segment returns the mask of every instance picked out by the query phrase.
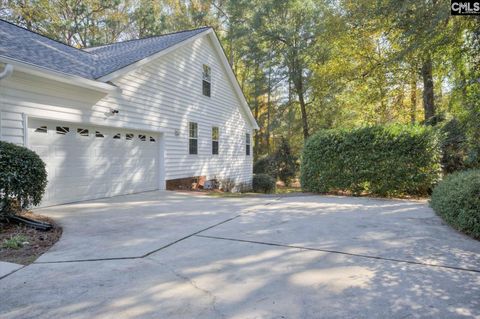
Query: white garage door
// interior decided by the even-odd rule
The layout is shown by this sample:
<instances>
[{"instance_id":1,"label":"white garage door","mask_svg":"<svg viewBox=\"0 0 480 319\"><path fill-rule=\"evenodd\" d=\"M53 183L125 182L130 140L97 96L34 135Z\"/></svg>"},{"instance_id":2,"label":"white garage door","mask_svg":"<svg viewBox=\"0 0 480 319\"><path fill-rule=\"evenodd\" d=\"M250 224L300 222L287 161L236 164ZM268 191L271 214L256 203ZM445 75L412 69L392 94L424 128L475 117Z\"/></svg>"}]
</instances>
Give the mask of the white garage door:
<instances>
[{"instance_id":1,"label":"white garage door","mask_svg":"<svg viewBox=\"0 0 480 319\"><path fill-rule=\"evenodd\" d=\"M29 119L29 130L28 137L30 149L34 150L46 163L48 175L48 187L41 206L47 206L51 205L139 192L158 189L159 185L159 148L158 135L146 132L142 132L112 128L94 127L86 125L54 122L33 119Z\"/></svg>"}]
</instances>

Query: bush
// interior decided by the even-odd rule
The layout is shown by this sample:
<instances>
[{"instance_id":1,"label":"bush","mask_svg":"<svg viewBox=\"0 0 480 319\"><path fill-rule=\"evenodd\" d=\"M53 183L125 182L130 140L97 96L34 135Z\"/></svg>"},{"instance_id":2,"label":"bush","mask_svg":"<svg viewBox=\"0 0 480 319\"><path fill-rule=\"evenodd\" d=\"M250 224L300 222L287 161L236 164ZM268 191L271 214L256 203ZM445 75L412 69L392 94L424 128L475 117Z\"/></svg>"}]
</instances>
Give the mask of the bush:
<instances>
[{"instance_id":1,"label":"bush","mask_svg":"<svg viewBox=\"0 0 480 319\"><path fill-rule=\"evenodd\" d=\"M468 153L467 144L466 127L457 119L454 118L440 124L441 141L442 158L441 162L444 173L451 173L460 170L465 169L465 161Z\"/></svg>"},{"instance_id":2,"label":"bush","mask_svg":"<svg viewBox=\"0 0 480 319\"><path fill-rule=\"evenodd\" d=\"M374 126L349 130L322 130L309 139L304 147L301 170L301 181L303 189L307 191L324 193L334 191L348 191L356 195L363 193L385 196L412 195L426 195L440 178L441 174L440 160L441 156L438 134L432 128L423 126Z\"/></svg>"},{"instance_id":3,"label":"bush","mask_svg":"<svg viewBox=\"0 0 480 319\"><path fill-rule=\"evenodd\" d=\"M276 168L276 176L288 186L289 186L292 180L295 176L297 171L296 158L292 154L290 146L285 138L282 137L280 144L274 155L274 161Z\"/></svg>"},{"instance_id":4,"label":"bush","mask_svg":"<svg viewBox=\"0 0 480 319\"><path fill-rule=\"evenodd\" d=\"M480 239L480 170L472 170L454 173L448 176L434 188L431 199L430 204L437 214L441 216L445 221L453 227L477 239Z\"/></svg>"},{"instance_id":5,"label":"bush","mask_svg":"<svg viewBox=\"0 0 480 319\"><path fill-rule=\"evenodd\" d=\"M225 178L220 181L220 189L225 192L232 192L234 189L236 184L234 179L230 178Z\"/></svg>"},{"instance_id":6,"label":"bush","mask_svg":"<svg viewBox=\"0 0 480 319\"><path fill-rule=\"evenodd\" d=\"M253 169L253 173L256 174L266 174L270 176L275 177L277 176L275 158L271 155L258 159L254 164Z\"/></svg>"},{"instance_id":7,"label":"bush","mask_svg":"<svg viewBox=\"0 0 480 319\"><path fill-rule=\"evenodd\" d=\"M44 162L40 158L36 153L26 148L9 143L0 141L0 214L15 213L15 206L24 209L31 205L37 205L41 202L47 183L47 174Z\"/></svg>"},{"instance_id":8,"label":"bush","mask_svg":"<svg viewBox=\"0 0 480 319\"><path fill-rule=\"evenodd\" d=\"M253 183L252 181L253 191L255 192L270 193L274 192L276 187L276 183L274 178L266 174L255 174L253 177Z\"/></svg>"},{"instance_id":9,"label":"bush","mask_svg":"<svg viewBox=\"0 0 480 319\"><path fill-rule=\"evenodd\" d=\"M292 154L290 146L287 141L283 136L277 149L274 154L264 157L256 161L254 165L253 170L254 174L266 174L275 178L277 178L284 182L288 186L291 182L293 178L295 178L297 171L297 158Z\"/></svg>"}]
</instances>

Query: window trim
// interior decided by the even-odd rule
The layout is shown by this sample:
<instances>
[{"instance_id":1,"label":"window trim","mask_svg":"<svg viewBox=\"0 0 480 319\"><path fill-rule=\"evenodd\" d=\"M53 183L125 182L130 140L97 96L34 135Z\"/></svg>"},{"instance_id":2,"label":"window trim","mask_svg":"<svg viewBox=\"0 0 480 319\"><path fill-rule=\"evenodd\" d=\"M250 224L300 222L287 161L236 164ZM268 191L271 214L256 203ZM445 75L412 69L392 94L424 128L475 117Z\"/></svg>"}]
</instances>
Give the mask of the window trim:
<instances>
[{"instance_id":1,"label":"window trim","mask_svg":"<svg viewBox=\"0 0 480 319\"><path fill-rule=\"evenodd\" d=\"M191 155L198 155L199 152L198 147L198 122L189 121L188 124L188 154ZM191 144L190 144L192 140L195 140L196 142L195 153L192 153ZM195 130L193 136L192 136L191 132L192 134L191 126L192 124L195 125Z\"/></svg>"},{"instance_id":2,"label":"window trim","mask_svg":"<svg viewBox=\"0 0 480 319\"><path fill-rule=\"evenodd\" d=\"M215 155L217 156L219 155L220 147L219 140L220 142L220 130L219 126L212 126L211 131L211 155ZM214 129L218 130L217 131L217 137L215 140L214 135ZM214 151L214 145L215 141L217 143L216 150L216 154Z\"/></svg>"}]
</instances>

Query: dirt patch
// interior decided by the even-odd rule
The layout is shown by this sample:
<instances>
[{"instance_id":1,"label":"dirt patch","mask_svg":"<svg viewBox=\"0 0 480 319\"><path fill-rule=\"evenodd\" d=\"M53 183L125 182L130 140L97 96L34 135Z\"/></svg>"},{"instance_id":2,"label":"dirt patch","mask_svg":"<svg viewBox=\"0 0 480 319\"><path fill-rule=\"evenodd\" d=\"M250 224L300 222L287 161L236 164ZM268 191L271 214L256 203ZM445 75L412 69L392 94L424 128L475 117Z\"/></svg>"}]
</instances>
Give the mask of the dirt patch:
<instances>
[{"instance_id":1,"label":"dirt patch","mask_svg":"<svg viewBox=\"0 0 480 319\"><path fill-rule=\"evenodd\" d=\"M25 265L32 263L58 241L62 233L62 229L51 219L47 217L29 212L26 212L19 215L36 220L51 223L54 227L49 231L40 231L26 226L0 221L0 261L10 262ZM18 243L22 247L13 248L4 246L6 246L7 241L12 244Z\"/></svg>"}]
</instances>

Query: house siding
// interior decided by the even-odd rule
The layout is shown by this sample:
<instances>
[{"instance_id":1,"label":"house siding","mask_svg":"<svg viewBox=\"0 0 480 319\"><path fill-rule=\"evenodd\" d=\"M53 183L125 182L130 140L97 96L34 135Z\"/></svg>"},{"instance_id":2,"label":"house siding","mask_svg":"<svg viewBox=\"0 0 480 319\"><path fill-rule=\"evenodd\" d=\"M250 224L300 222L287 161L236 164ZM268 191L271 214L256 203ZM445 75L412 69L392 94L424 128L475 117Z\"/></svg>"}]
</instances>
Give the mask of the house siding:
<instances>
[{"instance_id":1,"label":"house siding","mask_svg":"<svg viewBox=\"0 0 480 319\"><path fill-rule=\"evenodd\" d=\"M240 101L213 46L209 35L205 35L127 74L112 81L122 92L106 94L17 72L10 78L0 83L1 139L13 141L18 144L22 143L21 131L26 125L22 115L68 122L161 132L163 137L165 180L204 175L208 178L233 178L239 183L250 183L252 175L252 156L245 156L245 133L252 133L252 126L246 121L247 117L240 105ZM189 121L198 123L198 155L188 155L188 125ZM202 95L202 64L210 65L212 72L211 98ZM211 155L211 126L218 126L220 130L220 155ZM111 109L119 109L119 114L112 116L108 115Z\"/></svg>"}]
</instances>

